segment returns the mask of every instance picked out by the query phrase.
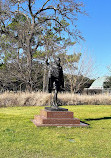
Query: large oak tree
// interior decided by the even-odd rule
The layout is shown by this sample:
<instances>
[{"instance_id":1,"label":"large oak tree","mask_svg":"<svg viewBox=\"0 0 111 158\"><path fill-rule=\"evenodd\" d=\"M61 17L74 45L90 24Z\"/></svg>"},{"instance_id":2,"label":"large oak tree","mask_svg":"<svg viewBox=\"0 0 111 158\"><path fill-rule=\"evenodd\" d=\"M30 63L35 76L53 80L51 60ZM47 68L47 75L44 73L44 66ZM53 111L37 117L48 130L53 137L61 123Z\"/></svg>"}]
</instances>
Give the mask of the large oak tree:
<instances>
[{"instance_id":1,"label":"large oak tree","mask_svg":"<svg viewBox=\"0 0 111 158\"><path fill-rule=\"evenodd\" d=\"M85 14L84 10L83 3L76 0L41 0L43 1L37 0L8 0L4 1L2 0L0 3L0 34L2 39L4 35L8 43L11 47L9 49L7 48L9 54L13 52L14 53L16 54L16 61L15 68L19 68L19 71L18 71L14 73L19 74L20 78L24 78L29 88L32 87L33 83L33 77L34 73L33 68L33 61L35 64L35 60L40 61L41 57L41 56L46 58L48 53L48 49L51 50L49 54L53 57L53 54L59 53L62 49L66 49L67 46L76 41L82 37L78 29L77 30L76 22L78 14ZM4 55L2 51L4 46L1 46L1 57L3 57ZM5 54L5 59L6 57L8 62L7 54ZM46 36L48 32L50 35ZM21 62L23 58L24 62ZM45 50L47 53L44 54ZM25 69L22 68L25 67Z\"/></svg>"}]
</instances>

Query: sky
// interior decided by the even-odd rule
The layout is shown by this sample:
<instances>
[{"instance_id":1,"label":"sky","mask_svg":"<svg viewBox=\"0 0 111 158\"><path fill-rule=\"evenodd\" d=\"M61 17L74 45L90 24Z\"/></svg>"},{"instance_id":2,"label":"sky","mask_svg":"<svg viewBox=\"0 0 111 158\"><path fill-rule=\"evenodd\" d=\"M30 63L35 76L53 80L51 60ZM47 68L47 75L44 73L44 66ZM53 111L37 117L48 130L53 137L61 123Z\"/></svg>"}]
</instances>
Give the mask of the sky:
<instances>
[{"instance_id":1,"label":"sky","mask_svg":"<svg viewBox=\"0 0 111 158\"><path fill-rule=\"evenodd\" d=\"M97 78L98 77L110 75L111 77L111 72L109 71L107 67L111 65L111 0L81 0L83 1L85 5L85 9L88 14L88 16L84 16L82 15L78 17L78 27L82 33L83 37L85 38L85 42L81 42L80 44L82 49L86 49L87 51L87 53L91 54L92 60L93 58L94 63L93 63L96 68L96 76L93 76Z\"/></svg>"}]
</instances>

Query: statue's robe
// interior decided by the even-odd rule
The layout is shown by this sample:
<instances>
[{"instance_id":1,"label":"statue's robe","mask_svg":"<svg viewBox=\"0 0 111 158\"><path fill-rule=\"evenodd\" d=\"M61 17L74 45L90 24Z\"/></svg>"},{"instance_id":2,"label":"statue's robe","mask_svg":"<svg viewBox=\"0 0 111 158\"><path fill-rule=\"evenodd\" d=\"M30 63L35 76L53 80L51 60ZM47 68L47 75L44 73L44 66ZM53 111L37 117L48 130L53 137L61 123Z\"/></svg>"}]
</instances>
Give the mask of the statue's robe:
<instances>
[{"instance_id":1,"label":"statue's robe","mask_svg":"<svg viewBox=\"0 0 111 158\"><path fill-rule=\"evenodd\" d=\"M54 87L55 88L56 88L57 91L61 91L64 87L64 82L63 71L61 66L56 64L52 64L54 65L50 65L50 67L48 77L49 78L48 89L49 93L51 93Z\"/></svg>"}]
</instances>

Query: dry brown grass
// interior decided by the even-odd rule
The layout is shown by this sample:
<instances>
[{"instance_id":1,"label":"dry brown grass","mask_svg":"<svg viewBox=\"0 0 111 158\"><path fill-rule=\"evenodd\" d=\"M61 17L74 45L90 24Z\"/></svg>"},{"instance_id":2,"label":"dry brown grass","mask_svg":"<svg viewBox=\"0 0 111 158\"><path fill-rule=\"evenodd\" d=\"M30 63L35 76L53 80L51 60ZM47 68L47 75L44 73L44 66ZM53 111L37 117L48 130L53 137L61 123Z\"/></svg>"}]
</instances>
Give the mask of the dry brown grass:
<instances>
[{"instance_id":1,"label":"dry brown grass","mask_svg":"<svg viewBox=\"0 0 111 158\"><path fill-rule=\"evenodd\" d=\"M51 94L47 93L39 92L31 92L33 93L25 92L20 92L16 93L10 92L6 92L1 94L0 95L0 107L20 106L43 106L50 105L51 97L52 99ZM111 105L111 95L105 94L107 95L82 95L76 94L64 93L60 93L58 96L58 98L59 102L63 105Z\"/></svg>"},{"instance_id":2,"label":"dry brown grass","mask_svg":"<svg viewBox=\"0 0 111 158\"><path fill-rule=\"evenodd\" d=\"M33 91L32 93L26 92L20 92L16 93L10 92L7 92L0 94L0 107L4 107L15 106L39 106L46 105L50 103L50 94L46 93L38 92L34 93Z\"/></svg>"},{"instance_id":3,"label":"dry brown grass","mask_svg":"<svg viewBox=\"0 0 111 158\"><path fill-rule=\"evenodd\" d=\"M66 105L111 105L111 95L105 94L104 95L102 94L96 95L98 94L94 95L82 95L76 94L64 93L63 95L61 94L59 95L59 99L62 100L63 104Z\"/></svg>"}]
</instances>

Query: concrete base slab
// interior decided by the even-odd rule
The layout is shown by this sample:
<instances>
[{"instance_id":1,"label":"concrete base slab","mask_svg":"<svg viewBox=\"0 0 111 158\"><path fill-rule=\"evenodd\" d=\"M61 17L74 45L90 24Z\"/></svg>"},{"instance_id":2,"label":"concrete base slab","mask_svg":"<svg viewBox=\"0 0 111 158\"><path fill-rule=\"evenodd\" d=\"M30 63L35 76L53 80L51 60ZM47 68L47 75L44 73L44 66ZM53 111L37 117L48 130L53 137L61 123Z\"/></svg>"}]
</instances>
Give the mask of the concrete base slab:
<instances>
[{"instance_id":1,"label":"concrete base slab","mask_svg":"<svg viewBox=\"0 0 111 158\"><path fill-rule=\"evenodd\" d=\"M42 124L40 123L36 120L32 120L33 123L38 127L48 127L52 126L53 128L53 126L62 127L88 127L90 125L80 122L80 124Z\"/></svg>"}]
</instances>

